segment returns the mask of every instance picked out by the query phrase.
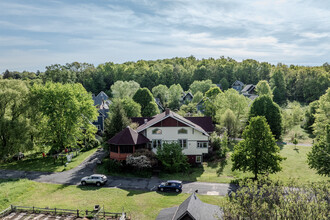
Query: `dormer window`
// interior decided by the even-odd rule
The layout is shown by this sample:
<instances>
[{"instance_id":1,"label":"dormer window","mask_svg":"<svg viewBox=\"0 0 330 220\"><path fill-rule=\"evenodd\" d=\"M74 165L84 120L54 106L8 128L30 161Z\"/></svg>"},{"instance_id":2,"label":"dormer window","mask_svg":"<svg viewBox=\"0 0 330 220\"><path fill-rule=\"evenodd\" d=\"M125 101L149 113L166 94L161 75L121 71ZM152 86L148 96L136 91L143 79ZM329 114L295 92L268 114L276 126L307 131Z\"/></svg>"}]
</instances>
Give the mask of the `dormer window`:
<instances>
[{"instance_id":1,"label":"dormer window","mask_svg":"<svg viewBox=\"0 0 330 220\"><path fill-rule=\"evenodd\" d=\"M158 129L153 129L152 132L152 134L162 134L162 130L157 128Z\"/></svg>"},{"instance_id":2,"label":"dormer window","mask_svg":"<svg viewBox=\"0 0 330 220\"><path fill-rule=\"evenodd\" d=\"M187 134L188 132L188 130L183 128L182 128L178 130L178 134Z\"/></svg>"}]
</instances>

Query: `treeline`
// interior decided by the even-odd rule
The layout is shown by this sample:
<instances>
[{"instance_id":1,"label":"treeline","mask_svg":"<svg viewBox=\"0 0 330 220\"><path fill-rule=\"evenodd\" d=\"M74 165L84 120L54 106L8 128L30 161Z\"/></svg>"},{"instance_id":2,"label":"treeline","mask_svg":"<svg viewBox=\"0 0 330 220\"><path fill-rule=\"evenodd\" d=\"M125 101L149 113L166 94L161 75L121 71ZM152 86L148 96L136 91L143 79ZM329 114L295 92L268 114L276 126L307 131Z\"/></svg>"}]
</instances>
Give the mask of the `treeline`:
<instances>
[{"instance_id":1,"label":"treeline","mask_svg":"<svg viewBox=\"0 0 330 220\"><path fill-rule=\"evenodd\" d=\"M250 59L238 62L233 59L222 57L218 59L211 58L199 60L192 56L185 58L176 58L151 61L146 61L142 60L135 62L128 62L121 64L117 64L110 62L101 64L96 67L92 64L75 62L64 65L55 64L47 67L45 72L17 72L5 71L2 77L6 79L10 78L46 82L50 81L64 83L81 83L87 91L97 94L101 91L106 91L111 96L110 87L117 81L134 81L150 90L154 87L161 84L169 87L174 84L180 84L183 90L187 91L193 82L210 79L215 84L221 84L223 90L228 89L236 80L240 80L245 84L257 84L260 80L265 80L269 82L272 89L275 89L275 79L271 79L275 73L284 76L284 81L280 91L285 99L308 103L318 99L323 94L330 85L330 66L327 62L323 66L313 67L309 67L279 64L275 66L266 62L260 62Z\"/></svg>"}]
</instances>

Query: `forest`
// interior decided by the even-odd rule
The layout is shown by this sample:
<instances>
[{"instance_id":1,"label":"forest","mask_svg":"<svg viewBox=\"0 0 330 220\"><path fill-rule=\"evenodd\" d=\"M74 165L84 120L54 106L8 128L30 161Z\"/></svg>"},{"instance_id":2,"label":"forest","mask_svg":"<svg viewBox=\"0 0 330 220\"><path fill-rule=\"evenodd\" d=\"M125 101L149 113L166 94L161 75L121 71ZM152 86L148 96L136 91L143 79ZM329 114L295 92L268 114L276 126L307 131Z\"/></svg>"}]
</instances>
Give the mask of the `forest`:
<instances>
[{"instance_id":1,"label":"forest","mask_svg":"<svg viewBox=\"0 0 330 220\"><path fill-rule=\"evenodd\" d=\"M126 62L122 64L116 64L112 62L101 64L96 67L92 64L75 62L63 65L55 64L46 67L45 72L29 72L25 71L21 72L7 70L2 74L2 78L7 79L20 79L27 80L31 83L38 82L81 83L87 91L96 94L103 90L111 97L111 86L117 81L136 81L142 88L146 86L150 91L156 86L161 84L169 87L174 84L179 84L185 92L188 90L191 84L195 81L210 80L215 84L220 84L223 90L227 90L237 80L242 81L245 85L250 84L256 84L261 80L265 80L270 83L271 88L275 90L276 76L283 75L284 79L280 82L279 94L283 100L296 101L303 103L309 103L314 101L324 94L327 89L330 85L330 64L325 63L321 66L312 67L280 64L275 65L265 62L261 62L251 59L247 59L239 62L231 58L221 57L217 59L212 58L199 60L192 56L185 58L177 58L150 61L140 60L136 62Z\"/></svg>"}]
</instances>

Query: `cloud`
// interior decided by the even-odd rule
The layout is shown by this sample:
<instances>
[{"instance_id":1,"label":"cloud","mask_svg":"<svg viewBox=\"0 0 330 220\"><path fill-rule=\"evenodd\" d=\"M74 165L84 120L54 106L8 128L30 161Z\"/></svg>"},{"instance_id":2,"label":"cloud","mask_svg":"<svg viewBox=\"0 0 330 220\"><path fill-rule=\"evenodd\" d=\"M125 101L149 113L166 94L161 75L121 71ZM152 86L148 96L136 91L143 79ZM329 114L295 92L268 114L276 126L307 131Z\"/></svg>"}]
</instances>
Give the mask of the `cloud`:
<instances>
[{"instance_id":1,"label":"cloud","mask_svg":"<svg viewBox=\"0 0 330 220\"><path fill-rule=\"evenodd\" d=\"M155 59L194 55L199 58L226 56L239 60L250 58L275 63L279 62L311 65L319 65L330 60L330 3L325 1L275 0L268 1L258 0L248 0L243 2L236 0L166 0L162 1L142 0L120 1L116 0L100 1L83 1L79 3L61 0L53 1L31 0L20 1L13 0L5 2L0 2L0 72L7 68L20 70L27 69L35 71L53 63L64 63L74 61L82 61L97 64L111 60L115 62L135 61L141 59Z\"/></svg>"}]
</instances>

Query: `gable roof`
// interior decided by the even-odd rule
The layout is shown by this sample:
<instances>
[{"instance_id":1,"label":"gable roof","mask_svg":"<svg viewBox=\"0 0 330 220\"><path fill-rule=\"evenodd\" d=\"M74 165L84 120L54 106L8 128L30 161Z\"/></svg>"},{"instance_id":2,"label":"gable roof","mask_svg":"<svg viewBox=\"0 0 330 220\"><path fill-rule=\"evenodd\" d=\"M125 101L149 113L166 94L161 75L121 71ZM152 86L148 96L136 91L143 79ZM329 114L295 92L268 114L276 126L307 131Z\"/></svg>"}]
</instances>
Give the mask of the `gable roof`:
<instances>
[{"instance_id":1,"label":"gable roof","mask_svg":"<svg viewBox=\"0 0 330 220\"><path fill-rule=\"evenodd\" d=\"M202 127L183 117L169 110L165 110L165 112L155 115L151 120L139 126L136 130L138 132L140 132L163 120L170 117L187 125L188 126L193 128L208 136L208 132L205 131Z\"/></svg>"},{"instance_id":2,"label":"gable roof","mask_svg":"<svg viewBox=\"0 0 330 220\"><path fill-rule=\"evenodd\" d=\"M211 133L214 131L214 126L212 120L212 118L210 117L183 117L186 119L198 125L206 131L206 132Z\"/></svg>"},{"instance_id":3,"label":"gable roof","mask_svg":"<svg viewBox=\"0 0 330 220\"><path fill-rule=\"evenodd\" d=\"M154 98L155 101L158 106L158 108L160 108L163 112L164 110L164 108L161 103L159 98Z\"/></svg>"},{"instance_id":4,"label":"gable roof","mask_svg":"<svg viewBox=\"0 0 330 220\"><path fill-rule=\"evenodd\" d=\"M94 105L99 106L103 104L103 101L107 100L109 98L102 90L97 96L93 96L94 104Z\"/></svg>"},{"instance_id":5,"label":"gable roof","mask_svg":"<svg viewBox=\"0 0 330 220\"><path fill-rule=\"evenodd\" d=\"M241 93L251 92L254 88L255 90L255 85L251 84L249 84L245 86L241 91Z\"/></svg>"},{"instance_id":6,"label":"gable roof","mask_svg":"<svg viewBox=\"0 0 330 220\"><path fill-rule=\"evenodd\" d=\"M138 133L134 130L128 126L120 132L118 133L108 141L109 144L116 145L135 145L144 144L150 142L150 140L143 135Z\"/></svg>"},{"instance_id":7,"label":"gable roof","mask_svg":"<svg viewBox=\"0 0 330 220\"><path fill-rule=\"evenodd\" d=\"M238 80L236 80L232 85L232 86L237 85L244 86L244 83Z\"/></svg>"},{"instance_id":8,"label":"gable roof","mask_svg":"<svg viewBox=\"0 0 330 220\"><path fill-rule=\"evenodd\" d=\"M182 99L184 100L188 95L191 96L192 99L194 97L191 92L187 92L189 93L183 93Z\"/></svg>"},{"instance_id":9,"label":"gable roof","mask_svg":"<svg viewBox=\"0 0 330 220\"><path fill-rule=\"evenodd\" d=\"M179 207L175 207L161 210L159 214L156 219L157 220L179 220L183 218L184 216L188 215L193 219L199 220L200 219L214 220L219 219L223 219L223 212L220 208L219 206L204 203L197 197L195 193L194 193L189 197L182 203L181 203Z\"/></svg>"}]
</instances>

